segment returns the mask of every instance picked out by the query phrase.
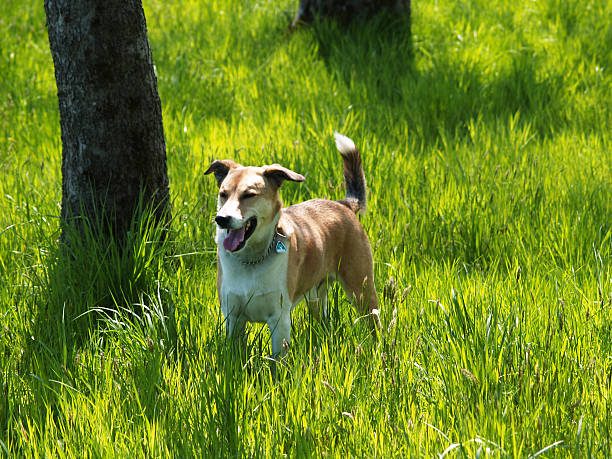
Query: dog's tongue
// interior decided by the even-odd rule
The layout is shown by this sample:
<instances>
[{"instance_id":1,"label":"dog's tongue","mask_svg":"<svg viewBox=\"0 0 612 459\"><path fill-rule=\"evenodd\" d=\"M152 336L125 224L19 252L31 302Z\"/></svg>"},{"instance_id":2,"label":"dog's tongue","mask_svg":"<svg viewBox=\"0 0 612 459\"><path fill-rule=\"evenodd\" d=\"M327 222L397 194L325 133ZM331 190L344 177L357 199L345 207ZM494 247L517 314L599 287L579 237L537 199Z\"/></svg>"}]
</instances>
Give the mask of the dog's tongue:
<instances>
[{"instance_id":1,"label":"dog's tongue","mask_svg":"<svg viewBox=\"0 0 612 459\"><path fill-rule=\"evenodd\" d=\"M230 230L228 234L224 240L223 243L224 248L229 251L232 252L236 251L241 242L244 240L245 232L245 227Z\"/></svg>"}]
</instances>

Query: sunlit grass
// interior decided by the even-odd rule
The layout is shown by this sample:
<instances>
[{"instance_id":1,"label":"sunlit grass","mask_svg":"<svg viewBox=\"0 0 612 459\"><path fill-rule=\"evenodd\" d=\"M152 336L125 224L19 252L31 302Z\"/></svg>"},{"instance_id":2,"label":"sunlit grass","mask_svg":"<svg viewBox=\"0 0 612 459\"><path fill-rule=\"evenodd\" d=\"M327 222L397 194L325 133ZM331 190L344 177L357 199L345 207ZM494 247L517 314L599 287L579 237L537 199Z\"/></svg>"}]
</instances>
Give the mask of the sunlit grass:
<instances>
[{"instance_id":1,"label":"sunlit grass","mask_svg":"<svg viewBox=\"0 0 612 459\"><path fill-rule=\"evenodd\" d=\"M61 145L55 83L42 2L7 1L0 4L0 354L0 451L11 456L109 457L206 456L433 456L609 456L611 447L612 295L612 76L612 4L608 1L413 1L412 34L403 21L384 16L346 28L327 22L287 32L298 1L144 2L162 102L173 207L172 228L165 239L147 222L135 227L127 249L97 247L94 234L67 259L58 246L61 191ZM369 190L369 212L361 220L371 240L385 336L376 344L338 287L330 291L331 329L312 321L303 307L294 312L291 351L272 376L267 329L252 325L246 361L239 360L225 341L216 295L213 226L216 184L203 174L212 158L231 158L246 164L281 163L306 176L306 183L282 186L286 205L315 197L343 198L340 160L331 137L336 130L353 138L362 151Z\"/></svg>"}]
</instances>

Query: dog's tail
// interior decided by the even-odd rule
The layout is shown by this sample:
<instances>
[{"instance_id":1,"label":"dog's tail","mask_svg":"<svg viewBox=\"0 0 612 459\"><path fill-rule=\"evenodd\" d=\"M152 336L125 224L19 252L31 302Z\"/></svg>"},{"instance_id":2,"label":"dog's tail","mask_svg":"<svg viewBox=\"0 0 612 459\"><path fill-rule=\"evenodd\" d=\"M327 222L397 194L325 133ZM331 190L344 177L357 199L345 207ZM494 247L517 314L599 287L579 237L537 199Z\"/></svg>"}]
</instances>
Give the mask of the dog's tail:
<instances>
[{"instance_id":1,"label":"dog's tail","mask_svg":"<svg viewBox=\"0 0 612 459\"><path fill-rule=\"evenodd\" d=\"M346 194L346 198L338 201L351 209L354 213L365 213L367 206L367 200L366 196L367 192L366 181L361 160L361 156L353 141L349 138L336 132L334 134L337 147L343 159L343 173L345 180Z\"/></svg>"}]
</instances>

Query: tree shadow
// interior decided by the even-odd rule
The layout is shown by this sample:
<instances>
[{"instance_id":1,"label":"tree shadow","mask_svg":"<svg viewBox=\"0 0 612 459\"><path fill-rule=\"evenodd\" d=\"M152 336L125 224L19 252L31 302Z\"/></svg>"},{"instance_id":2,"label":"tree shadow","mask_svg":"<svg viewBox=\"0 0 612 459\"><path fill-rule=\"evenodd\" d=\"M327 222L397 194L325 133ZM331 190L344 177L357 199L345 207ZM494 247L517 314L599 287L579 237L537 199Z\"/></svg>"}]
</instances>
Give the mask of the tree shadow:
<instances>
[{"instance_id":1,"label":"tree shadow","mask_svg":"<svg viewBox=\"0 0 612 459\"><path fill-rule=\"evenodd\" d=\"M55 419L64 419L58 403L62 393L66 387L86 397L97 390L83 374L99 371L98 377L90 380L100 381L104 379L103 373L124 377L120 365L130 366L129 377L135 380L139 387L150 387L141 383L160 371L163 356L172 353L176 343L176 326L174 308L170 291L163 287L162 271L165 255L168 250L167 224L160 224L152 212L144 212L134 219L125 239L119 241L110 234L85 221L73 225L63 224L63 241L52 244L40 279L41 293L32 299L32 310L36 311L26 337L24 349L16 370L31 390L21 401L24 416L35 417L41 426L47 423L49 411ZM154 393L149 398L154 405ZM155 392L158 386L150 385ZM105 356L105 352L117 354Z\"/></svg>"},{"instance_id":2,"label":"tree shadow","mask_svg":"<svg viewBox=\"0 0 612 459\"><path fill-rule=\"evenodd\" d=\"M410 18L406 15L393 15L392 11L385 10L369 19L356 20L347 24L333 19L319 17L312 26L318 45L319 54L332 74L336 74L354 93L358 93L368 104L374 107L378 105L393 109L396 106L402 106L404 96L402 88L405 76L414 73L414 54Z\"/></svg>"},{"instance_id":3,"label":"tree shadow","mask_svg":"<svg viewBox=\"0 0 612 459\"><path fill-rule=\"evenodd\" d=\"M368 130L382 125L386 132L377 132L378 136L394 135L383 126L403 124L407 127L398 131L410 134L422 145L435 144L442 135L459 136L466 134L473 120L492 121L509 118L520 112L519 123L530 123L535 132L543 136L550 135L553 128L568 122L563 116L562 75L540 75L537 60L529 50L519 50L495 71L484 68L477 62L467 62L443 46L427 59L426 68L417 68L410 19L385 11L368 20L343 24L334 20L319 18L312 26L318 43L319 55L331 73L336 75L349 89L354 108L362 110Z\"/></svg>"}]
</instances>

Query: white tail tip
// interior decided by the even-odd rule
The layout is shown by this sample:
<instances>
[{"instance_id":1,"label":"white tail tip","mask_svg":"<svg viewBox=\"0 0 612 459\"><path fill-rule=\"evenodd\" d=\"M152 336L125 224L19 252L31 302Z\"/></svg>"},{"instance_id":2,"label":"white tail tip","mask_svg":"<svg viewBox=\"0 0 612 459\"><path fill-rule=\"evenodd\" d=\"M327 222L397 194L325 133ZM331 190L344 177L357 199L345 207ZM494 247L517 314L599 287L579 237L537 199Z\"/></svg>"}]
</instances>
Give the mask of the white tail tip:
<instances>
[{"instance_id":1,"label":"white tail tip","mask_svg":"<svg viewBox=\"0 0 612 459\"><path fill-rule=\"evenodd\" d=\"M337 132L334 132L334 135L337 148L342 154L348 154L356 149L354 142L349 138Z\"/></svg>"}]
</instances>

